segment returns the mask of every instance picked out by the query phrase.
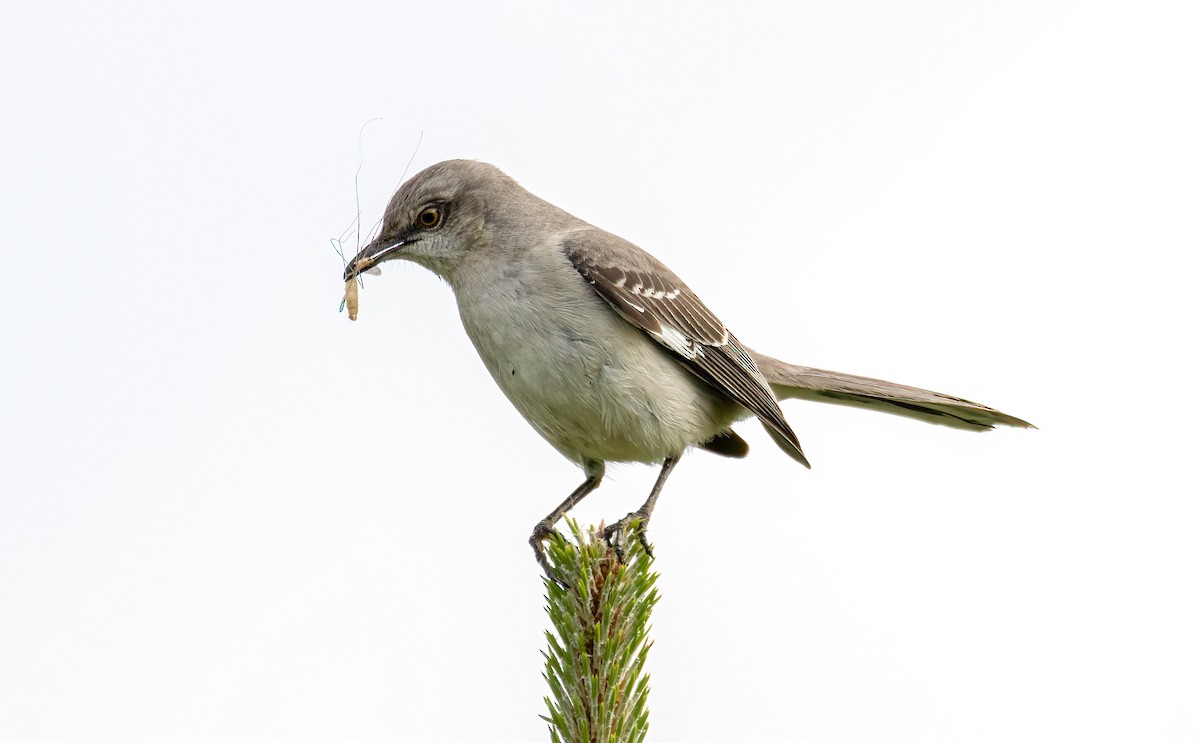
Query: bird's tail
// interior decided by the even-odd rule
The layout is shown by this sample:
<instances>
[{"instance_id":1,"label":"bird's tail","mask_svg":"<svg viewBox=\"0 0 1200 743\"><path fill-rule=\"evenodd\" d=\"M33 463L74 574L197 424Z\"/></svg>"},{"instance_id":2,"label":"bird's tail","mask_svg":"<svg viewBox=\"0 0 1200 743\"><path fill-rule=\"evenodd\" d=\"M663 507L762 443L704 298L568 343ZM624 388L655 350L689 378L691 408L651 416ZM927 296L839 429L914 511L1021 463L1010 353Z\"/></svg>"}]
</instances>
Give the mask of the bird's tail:
<instances>
[{"instance_id":1,"label":"bird's tail","mask_svg":"<svg viewBox=\"0 0 1200 743\"><path fill-rule=\"evenodd\" d=\"M980 431L992 429L996 424L1031 429L1032 424L983 405L952 396L886 381L790 364L750 351L758 367L780 400L795 398L862 408L893 414L960 429Z\"/></svg>"}]
</instances>

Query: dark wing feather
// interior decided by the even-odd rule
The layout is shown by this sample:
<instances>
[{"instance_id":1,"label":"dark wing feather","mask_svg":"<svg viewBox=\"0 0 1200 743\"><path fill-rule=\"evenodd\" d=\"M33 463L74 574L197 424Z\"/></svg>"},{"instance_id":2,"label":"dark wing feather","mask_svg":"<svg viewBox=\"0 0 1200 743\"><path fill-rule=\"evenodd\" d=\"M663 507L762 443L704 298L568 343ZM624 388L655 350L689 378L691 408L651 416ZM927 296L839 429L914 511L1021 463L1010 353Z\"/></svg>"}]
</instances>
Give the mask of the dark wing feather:
<instances>
[{"instance_id":1,"label":"dark wing feather","mask_svg":"<svg viewBox=\"0 0 1200 743\"><path fill-rule=\"evenodd\" d=\"M564 252L574 267L617 312L669 350L684 367L730 399L744 406L757 416L781 447L799 461L808 466L796 436L785 419L773 392L749 353L692 291L664 265L631 243L599 230L581 230L570 234L562 240Z\"/></svg>"}]
</instances>

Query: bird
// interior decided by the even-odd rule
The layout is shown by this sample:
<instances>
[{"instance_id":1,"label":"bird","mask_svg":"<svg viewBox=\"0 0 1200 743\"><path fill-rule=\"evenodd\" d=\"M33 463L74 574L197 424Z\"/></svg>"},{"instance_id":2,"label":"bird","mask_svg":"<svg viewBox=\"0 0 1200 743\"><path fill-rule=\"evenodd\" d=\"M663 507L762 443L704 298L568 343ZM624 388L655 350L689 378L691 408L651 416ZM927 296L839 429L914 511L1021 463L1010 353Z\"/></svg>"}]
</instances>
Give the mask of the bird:
<instances>
[{"instance_id":1,"label":"bird","mask_svg":"<svg viewBox=\"0 0 1200 743\"><path fill-rule=\"evenodd\" d=\"M1031 423L980 404L948 395L876 379L791 364L760 353L743 344L676 274L645 250L530 193L495 165L461 158L433 164L402 183L388 203L376 237L363 246L343 270L345 283L389 260L413 261L438 275L452 288L464 329L497 385L529 424L557 451L581 468L586 479L534 527L529 542L544 573L557 581L546 556L545 541L556 536L555 523L602 483L607 463L634 462L660 466L657 478L644 505L608 526L603 533L621 557L627 528L652 556L646 529L665 482L686 450L699 449L732 458L746 457L750 446L732 428L738 422L755 417L778 447L802 466L811 467L780 406L780 400L801 399L869 409L965 430L982 431L1001 425L1029 429Z\"/></svg>"}]
</instances>

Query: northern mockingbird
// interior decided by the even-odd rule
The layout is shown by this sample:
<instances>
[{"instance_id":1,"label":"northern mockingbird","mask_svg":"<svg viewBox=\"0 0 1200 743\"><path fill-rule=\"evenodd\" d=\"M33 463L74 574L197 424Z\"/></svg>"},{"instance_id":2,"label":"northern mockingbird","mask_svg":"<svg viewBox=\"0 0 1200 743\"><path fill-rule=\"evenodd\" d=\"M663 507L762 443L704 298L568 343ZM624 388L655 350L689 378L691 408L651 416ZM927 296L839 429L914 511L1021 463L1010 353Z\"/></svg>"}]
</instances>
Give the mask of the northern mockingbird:
<instances>
[{"instance_id":1,"label":"northern mockingbird","mask_svg":"<svg viewBox=\"0 0 1200 743\"><path fill-rule=\"evenodd\" d=\"M998 424L1028 428L1027 422L967 400L879 380L788 364L758 353L741 343L667 266L632 243L593 226L534 195L491 164L456 159L433 165L404 183L389 202L379 236L361 249L344 271L346 282L387 260L410 260L444 277L454 291L464 328L494 380L525 419L558 451L583 469L587 479L535 526L530 541L539 562L549 575L543 544L559 519L602 483L606 462L662 463L660 474L645 504L605 530L620 551L620 536L631 519L639 518L638 537L646 547L645 528L666 479L686 449L697 447L728 457L745 457L749 446L730 427L739 420L756 417L782 451L808 468L809 464L777 400L796 398L868 408L967 430L987 430Z\"/></svg>"}]
</instances>

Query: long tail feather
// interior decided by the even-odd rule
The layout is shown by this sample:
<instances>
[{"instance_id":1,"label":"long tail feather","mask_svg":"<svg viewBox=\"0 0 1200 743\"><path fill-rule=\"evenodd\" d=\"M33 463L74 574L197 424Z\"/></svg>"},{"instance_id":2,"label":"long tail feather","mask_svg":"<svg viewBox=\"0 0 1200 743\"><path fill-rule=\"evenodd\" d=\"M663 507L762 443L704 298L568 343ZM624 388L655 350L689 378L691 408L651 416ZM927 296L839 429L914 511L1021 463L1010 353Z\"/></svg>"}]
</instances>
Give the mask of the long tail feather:
<instances>
[{"instance_id":1,"label":"long tail feather","mask_svg":"<svg viewBox=\"0 0 1200 743\"><path fill-rule=\"evenodd\" d=\"M965 430L983 431L1001 425L1025 428L1035 427L1028 422L974 402L931 391L871 378L789 364L750 350L750 354L780 400L795 398L869 409Z\"/></svg>"}]
</instances>

